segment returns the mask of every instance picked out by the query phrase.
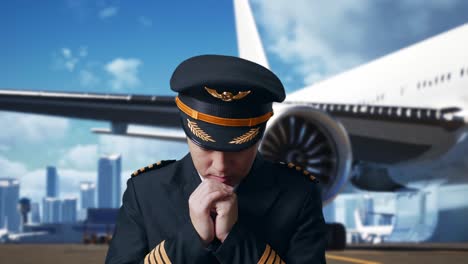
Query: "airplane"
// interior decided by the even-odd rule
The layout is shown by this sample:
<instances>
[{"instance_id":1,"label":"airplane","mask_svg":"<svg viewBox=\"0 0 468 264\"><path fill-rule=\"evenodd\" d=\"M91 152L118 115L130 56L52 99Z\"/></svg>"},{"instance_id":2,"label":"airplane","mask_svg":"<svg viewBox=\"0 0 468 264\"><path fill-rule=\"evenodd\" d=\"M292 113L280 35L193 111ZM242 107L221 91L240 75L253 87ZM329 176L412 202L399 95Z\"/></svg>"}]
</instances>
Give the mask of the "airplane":
<instances>
[{"instance_id":1,"label":"airplane","mask_svg":"<svg viewBox=\"0 0 468 264\"><path fill-rule=\"evenodd\" d=\"M270 121L259 149L264 156L272 160L295 164L308 171L320 180L324 205L334 200L348 182L361 189L370 191L391 192L414 190L414 183L424 183L451 184L461 179L450 174L438 175L429 170L418 174L411 168L430 168L434 166L446 166L446 155L458 149L458 153L467 152L468 145L462 143L466 141L468 117L468 75L468 23L458 27L289 94L284 102L273 105L275 114ZM173 96L89 93L13 90L2 89L0 93L0 111L10 111L105 121L111 122L111 129L95 128L93 132L99 134L151 138L186 142L184 133L168 133L167 129L180 132L179 114ZM234 0L234 7L239 56L265 66L269 66L248 0ZM346 235L343 226L331 225L333 236L330 247L343 249ZM130 131L129 125L142 125L165 129L148 133ZM449 159L461 159L460 154Z\"/></svg>"},{"instance_id":2,"label":"airplane","mask_svg":"<svg viewBox=\"0 0 468 264\"><path fill-rule=\"evenodd\" d=\"M6 228L2 228L1 230L0 228L0 243L2 243L6 241L7 241L8 235L9 234L7 229Z\"/></svg>"},{"instance_id":3,"label":"airplane","mask_svg":"<svg viewBox=\"0 0 468 264\"><path fill-rule=\"evenodd\" d=\"M394 226L392 225L363 225L358 209L354 209L354 216L356 228L355 232L359 235L361 239L367 242L374 244L379 244L385 241L386 238L390 236L393 230Z\"/></svg>"}]
</instances>

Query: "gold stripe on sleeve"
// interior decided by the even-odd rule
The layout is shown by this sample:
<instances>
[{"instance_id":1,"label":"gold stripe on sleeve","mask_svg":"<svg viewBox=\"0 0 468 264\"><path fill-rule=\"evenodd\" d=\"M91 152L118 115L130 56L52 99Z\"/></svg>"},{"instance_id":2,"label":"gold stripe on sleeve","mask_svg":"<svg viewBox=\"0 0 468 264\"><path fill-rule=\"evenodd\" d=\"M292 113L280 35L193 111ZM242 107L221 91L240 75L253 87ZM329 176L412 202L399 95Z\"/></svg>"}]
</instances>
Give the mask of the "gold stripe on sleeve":
<instances>
[{"instance_id":1,"label":"gold stripe on sleeve","mask_svg":"<svg viewBox=\"0 0 468 264\"><path fill-rule=\"evenodd\" d=\"M160 247L161 255L165 263L166 264L172 264L172 262L170 261L165 249L164 245L165 243L165 239L161 244L161 249Z\"/></svg>"},{"instance_id":2,"label":"gold stripe on sleeve","mask_svg":"<svg viewBox=\"0 0 468 264\"><path fill-rule=\"evenodd\" d=\"M261 264L265 263L265 262L270 254L271 249L269 245L267 244L266 243L266 247L264 252L262 256L258 262L257 264Z\"/></svg>"},{"instance_id":3,"label":"gold stripe on sleeve","mask_svg":"<svg viewBox=\"0 0 468 264\"><path fill-rule=\"evenodd\" d=\"M277 254L276 253L276 258L274 263L276 264L280 264L282 260L281 259L279 255Z\"/></svg>"},{"instance_id":4,"label":"gold stripe on sleeve","mask_svg":"<svg viewBox=\"0 0 468 264\"><path fill-rule=\"evenodd\" d=\"M164 263L161 257L160 252L161 244L159 244L155 249L154 251L156 252L154 254L156 258L156 263L157 263L160 264L158 263L162 264Z\"/></svg>"},{"instance_id":5,"label":"gold stripe on sleeve","mask_svg":"<svg viewBox=\"0 0 468 264\"><path fill-rule=\"evenodd\" d=\"M157 254L159 245L155 248L154 248L152 252L153 252L152 255L153 262L156 264L159 264L159 261L158 263L156 252Z\"/></svg>"},{"instance_id":6,"label":"gold stripe on sleeve","mask_svg":"<svg viewBox=\"0 0 468 264\"><path fill-rule=\"evenodd\" d=\"M149 256L151 253L151 252L147 254L144 261L144 264L151 264L151 262L149 260Z\"/></svg>"},{"instance_id":7,"label":"gold stripe on sleeve","mask_svg":"<svg viewBox=\"0 0 468 264\"><path fill-rule=\"evenodd\" d=\"M277 255L275 251L272 248L271 251L270 256L269 256L267 261L266 264L273 264L274 261Z\"/></svg>"}]
</instances>

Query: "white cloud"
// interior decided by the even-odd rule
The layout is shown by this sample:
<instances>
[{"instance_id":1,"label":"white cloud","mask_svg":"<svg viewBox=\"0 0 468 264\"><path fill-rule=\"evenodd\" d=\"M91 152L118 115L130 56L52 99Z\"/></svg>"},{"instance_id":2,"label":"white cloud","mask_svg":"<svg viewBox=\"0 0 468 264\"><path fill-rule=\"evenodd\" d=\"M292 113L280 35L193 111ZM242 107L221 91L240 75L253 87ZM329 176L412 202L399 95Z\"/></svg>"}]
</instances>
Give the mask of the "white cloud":
<instances>
[{"instance_id":1,"label":"white cloud","mask_svg":"<svg viewBox=\"0 0 468 264\"><path fill-rule=\"evenodd\" d=\"M6 158L2 156L0 156L0 169L1 167L0 174L0 178L17 178L23 175L27 172L25 165L19 162L17 162L11 161Z\"/></svg>"},{"instance_id":2,"label":"white cloud","mask_svg":"<svg viewBox=\"0 0 468 264\"><path fill-rule=\"evenodd\" d=\"M140 16L138 19L138 22L142 25L147 27L151 27L152 25L152 20L149 18L144 16Z\"/></svg>"},{"instance_id":3,"label":"white cloud","mask_svg":"<svg viewBox=\"0 0 468 264\"><path fill-rule=\"evenodd\" d=\"M85 170L96 169L97 165L98 152L97 151L97 145L77 145L71 149L66 152L58 163L60 167L73 168Z\"/></svg>"},{"instance_id":4,"label":"white cloud","mask_svg":"<svg viewBox=\"0 0 468 264\"><path fill-rule=\"evenodd\" d=\"M346 41L346 45L353 46L359 45L359 40L363 33L359 27L353 27L353 23L348 14L358 16L368 11L366 2L345 1L340 3L297 0L292 3L285 1L257 1L260 8L260 21L264 26L268 36L272 39L272 43L266 48L279 56L284 62L298 65L296 70L306 78L306 82L314 82L330 72L337 72L360 62L362 58L357 54L347 51L342 51L329 44L330 40L337 41Z\"/></svg>"},{"instance_id":5,"label":"white cloud","mask_svg":"<svg viewBox=\"0 0 468 264\"><path fill-rule=\"evenodd\" d=\"M12 147L5 145L1 145L0 143L0 152L6 152L10 150L11 148Z\"/></svg>"},{"instance_id":6,"label":"white cloud","mask_svg":"<svg viewBox=\"0 0 468 264\"><path fill-rule=\"evenodd\" d=\"M94 87L100 83L100 79L92 72L88 70L81 70L79 76L80 84L84 87Z\"/></svg>"},{"instance_id":7,"label":"white cloud","mask_svg":"<svg viewBox=\"0 0 468 264\"><path fill-rule=\"evenodd\" d=\"M440 28L440 20L446 17L447 12L455 10L462 1L458 0L444 1L433 0L429 1L420 0L414 1L391 1L385 4L373 1L331 1L289 0L277 1L255 0L253 6L256 20L264 34L263 41L268 52L272 52L276 56L284 63L292 66L295 72L304 78L304 84L308 84L358 65L369 60L379 57L430 36L434 27Z\"/></svg>"},{"instance_id":8,"label":"white cloud","mask_svg":"<svg viewBox=\"0 0 468 264\"><path fill-rule=\"evenodd\" d=\"M188 151L187 143L174 143L157 140L151 140L139 138L133 138L118 136L100 136L99 145L78 145L68 150L64 150L63 158L58 161L57 164L46 164L48 165L57 166L57 172L59 176L59 197L79 197L79 185L81 181L88 181L97 182L97 164L99 157L111 154L122 154L122 159L121 190L124 191L126 187L126 183L130 176L135 170L163 159L181 159ZM10 160L0 155L0 177L16 178L20 180L20 196L30 198L35 202L41 202L46 192L46 167L29 170L23 163ZM141 132L145 129L136 129Z\"/></svg>"},{"instance_id":9,"label":"white cloud","mask_svg":"<svg viewBox=\"0 0 468 264\"><path fill-rule=\"evenodd\" d=\"M70 197L79 197L80 183L82 181L91 181L96 182L96 171L72 170L58 167L57 171L59 182L59 198ZM41 202L46 193L46 168L30 171L18 177L20 181L20 195L22 196L31 198L34 202Z\"/></svg>"},{"instance_id":10,"label":"white cloud","mask_svg":"<svg viewBox=\"0 0 468 264\"><path fill-rule=\"evenodd\" d=\"M30 198L35 202L41 202L46 193L46 167L32 170L28 170L24 164L20 162L8 160L7 158L0 156L0 166L2 169L0 172L0 178L15 178L19 180L20 184L20 197L26 197ZM79 185L81 181L91 181L96 182L97 175L96 170L82 170L84 169L77 170L60 167L56 168L59 176L59 197L61 198L73 196L75 197L79 197Z\"/></svg>"},{"instance_id":11,"label":"white cloud","mask_svg":"<svg viewBox=\"0 0 468 264\"><path fill-rule=\"evenodd\" d=\"M159 140L151 140L147 139L118 136L100 136L99 143L99 152L104 155L115 154L122 154L122 166L123 170L129 170L133 171L142 167L161 160L176 159L181 159L188 151L187 143L178 143Z\"/></svg>"},{"instance_id":12,"label":"white cloud","mask_svg":"<svg viewBox=\"0 0 468 264\"><path fill-rule=\"evenodd\" d=\"M99 12L99 17L102 19L106 19L112 17L116 15L118 11L118 7L111 6L103 9Z\"/></svg>"},{"instance_id":13,"label":"white cloud","mask_svg":"<svg viewBox=\"0 0 468 264\"><path fill-rule=\"evenodd\" d=\"M60 54L56 59L56 65L57 63L60 68L64 68L71 72L72 72L76 69L75 68L79 61L79 58L73 56L72 50L68 48L63 48L60 50Z\"/></svg>"},{"instance_id":14,"label":"white cloud","mask_svg":"<svg viewBox=\"0 0 468 264\"><path fill-rule=\"evenodd\" d=\"M82 57L86 57L88 54L87 47L80 47L79 52L79 56Z\"/></svg>"},{"instance_id":15,"label":"white cloud","mask_svg":"<svg viewBox=\"0 0 468 264\"><path fill-rule=\"evenodd\" d=\"M69 122L66 118L43 116L39 115L27 114L4 112L0 112L0 124L9 124L2 127L2 131L0 134L0 144L8 146L20 140L32 143L37 143L43 141L44 139L53 140L57 140L63 138L67 132L69 127Z\"/></svg>"},{"instance_id":16,"label":"white cloud","mask_svg":"<svg viewBox=\"0 0 468 264\"><path fill-rule=\"evenodd\" d=\"M141 60L132 58L127 59L121 58L117 58L105 65L105 70L110 74L111 74L113 78L110 82L112 88L117 90L121 89L125 87L134 87L140 84L140 80L137 75L138 73L138 67L142 64Z\"/></svg>"},{"instance_id":17,"label":"white cloud","mask_svg":"<svg viewBox=\"0 0 468 264\"><path fill-rule=\"evenodd\" d=\"M62 48L62 55L65 56L63 57L67 59L72 57L72 53L70 49L66 48Z\"/></svg>"}]
</instances>

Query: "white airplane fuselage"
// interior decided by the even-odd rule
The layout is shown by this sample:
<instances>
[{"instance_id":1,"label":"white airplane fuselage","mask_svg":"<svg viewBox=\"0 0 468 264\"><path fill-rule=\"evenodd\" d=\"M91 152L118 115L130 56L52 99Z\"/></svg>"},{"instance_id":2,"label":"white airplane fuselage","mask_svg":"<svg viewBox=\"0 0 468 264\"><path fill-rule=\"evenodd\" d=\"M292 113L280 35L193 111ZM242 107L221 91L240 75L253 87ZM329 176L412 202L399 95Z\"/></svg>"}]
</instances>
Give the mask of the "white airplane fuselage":
<instances>
[{"instance_id":1,"label":"white airplane fuselage","mask_svg":"<svg viewBox=\"0 0 468 264\"><path fill-rule=\"evenodd\" d=\"M393 106L433 108L454 107L459 107L463 109L459 114L467 116L466 112L468 108L468 54L467 50L468 42L468 23L461 26L368 63L312 85L306 87L288 95L286 101L301 101L308 100L318 103L330 103Z\"/></svg>"}]
</instances>

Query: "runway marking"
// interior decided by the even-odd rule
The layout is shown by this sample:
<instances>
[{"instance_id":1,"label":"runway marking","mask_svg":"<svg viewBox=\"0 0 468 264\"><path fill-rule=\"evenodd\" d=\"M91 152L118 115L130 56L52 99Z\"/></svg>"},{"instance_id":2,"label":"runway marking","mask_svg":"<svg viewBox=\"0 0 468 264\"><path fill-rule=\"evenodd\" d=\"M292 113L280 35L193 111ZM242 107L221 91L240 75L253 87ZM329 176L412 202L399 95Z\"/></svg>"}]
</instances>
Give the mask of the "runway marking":
<instances>
[{"instance_id":1,"label":"runway marking","mask_svg":"<svg viewBox=\"0 0 468 264\"><path fill-rule=\"evenodd\" d=\"M354 258L339 256L338 255L326 254L326 258L327 258L335 260L339 260L352 263L367 264L382 264L379 262L369 261L367 260Z\"/></svg>"}]
</instances>

